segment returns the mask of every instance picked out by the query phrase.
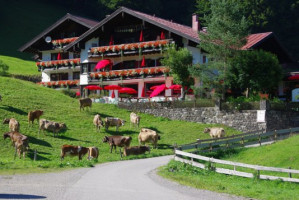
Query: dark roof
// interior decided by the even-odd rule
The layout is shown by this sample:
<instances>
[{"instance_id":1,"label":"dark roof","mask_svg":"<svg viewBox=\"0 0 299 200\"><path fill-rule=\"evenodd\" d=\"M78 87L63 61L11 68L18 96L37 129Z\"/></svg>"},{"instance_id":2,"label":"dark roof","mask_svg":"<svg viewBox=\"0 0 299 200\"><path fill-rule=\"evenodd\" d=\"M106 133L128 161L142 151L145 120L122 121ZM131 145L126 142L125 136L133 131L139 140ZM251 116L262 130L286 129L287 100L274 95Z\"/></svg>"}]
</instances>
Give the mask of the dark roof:
<instances>
[{"instance_id":1,"label":"dark roof","mask_svg":"<svg viewBox=\"0 0 299 200\"><path fill-rule=\"evenodd\" d=\"M240 49L245 50L250 49L255 47L258 44L268 37L274 33L270 32L267 32L265 33L260 33L252 34L247 37L247 43Z\"/></svg>"},{"instance_id":2,"label":"dark roof","mask_svg":"<svg viewBox=\"0 0 299 200\"><path fill-rule=\"evenodd\" d=\"M69 19L82 25L90 29L91 28L100 22L93 20L85 18L67 13L66 15L61 18L38 35L17 50L23 52L36 42L41 38L46 35L51 31L57 27L65 21Z\"/></svg>"},{"instance_id":3,"label":"dark roof","mask_svg":"<svg viewBox=\"0 0 299 200\"><path fill-rule=\"evenodd\" d=\"M81 41L86 37L92 33L97 30L106 23L115 17L119 14L123 12L129 14L147 22L155 25L181 36L198 43L199 41L198 34L199 33L195 31L190 27L183 25L167 20L157 17L150 15L124 7L121 7L118 9L109 16L104 19L95 26L80 36L77 40L70 44L65 47L65 50L69 50L72 46Z\"/></svg>"}]
</instances>

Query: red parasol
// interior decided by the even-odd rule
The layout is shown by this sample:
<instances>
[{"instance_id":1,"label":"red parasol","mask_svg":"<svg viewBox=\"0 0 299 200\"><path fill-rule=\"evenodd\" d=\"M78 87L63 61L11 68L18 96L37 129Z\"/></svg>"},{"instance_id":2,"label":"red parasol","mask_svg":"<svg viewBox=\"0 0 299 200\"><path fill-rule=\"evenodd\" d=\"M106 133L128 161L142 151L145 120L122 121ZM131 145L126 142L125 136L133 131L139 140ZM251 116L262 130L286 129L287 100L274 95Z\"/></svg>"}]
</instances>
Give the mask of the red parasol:
<instances>
[{"instance_id":1,"label":"red parasol","mask_svg":"<svg viewBox=\"0 0 299 200\"><path fill-rule=\"evenodd\" d=\"M111 36L110 39L109 46L114 44L113 36Z\"/></svg>"},{"instance_id":2,"label":"red parasol","mask_svg":"<svg viewBox=\"0 0 299 200\"><path fill-rule=\"evenodd\" d=\"M160 38L161 40L165 39L165 35L163 31L161 31L161 35Z\"/></svg>"},{"instance_id":3,"label":"red parasol","mask_svg":"<svg viewBox=\"0 0 299 200\"><path fill-rule=\"evenodd\" d=\"M145 97L145 88L143 86L141 93L141 97Z\"/></svg>"},{"instance_id":4,"label":"red parasol","mask_svg":"<svg viewBox=\"0 0 299 200\"><path fill-rule=\"evenodd\" d=\"M156 85L151 87L150 86L150 90L154 90L160 85Z\"/></svg>"},{"instance_id":5,"label":"red parasol","mask_svg":"<svg viewBox=\"0 0 299 200\"><path fill-rule=\"evenodd\" d=\"M144 55L141 63L141 67L145 67L146 66L145 59L145 58Z\"/></svg>"},{"instance_id":6,"label":"red parasol","mask_svg":"<svg viewBox=\"0 0 299 200\"><path fill-rule=\"evenodd\" d=\"M81 95L79 90L78 92L77 90L76 95L76 96L80 96Z\"/></svg>"},{"instance_id":7,"label":"red parasol","mask_svg":"<svg viewBox=\"0 0 299 200\"><path fill-rule=\"evenodd\" d=\"M123 88L117 85L107 85L109 86L105 86L104 89L107 90L119 90Z\"/></svg>"},{"instance_id":8,"label":"red parasol","mask_svg":"<svg viewBox=\"0 0 299 200\"><path fill-rule=\"evenodd\" d=\"M99 61L95 67L94 66L94 71L98 70L96 69L101 69L106 67L107 65L112 66L112 63L110 59L105 59L100 61Z\"/></svg>"},{"instance_id":9,"label":"red parasol","mask_svg":"<svg viewBox=\"0 0 299 200\"><path fill-rule=\"evenodd\" d=\"M143 36L143 31L141 29L140 35L139 42L143 42L144 41Z\"/></svg>"},{"instance_id":10,"label":"red parasol","mask_svg":"<svg viewBox=\"0 0 299 200\"><path fill-rule=\"evenodd\" d=\"M57 60L61 60L61 55L62 54L58 53L57 58Z\"/></svg>"},{"instance_id":11,"label":"red parasol","mask_svg":"<svg viewBox=\"0 0 299 200\"><path fill-rule=\"evenodd\" d=\"M134 89L132 88L123 88L119 90L119 93L135 94L139 93Z\"/></svg>"},{"instance_id":12,"label":"red parasol","mask_svg":"<svg viewBox=\"0 0 299 200\"><path fill-rule=\"evenodd\" d=\"M172 85L168 88L171 89L175 90L179 90L183 87L180 85Z\"/></svg>"},{"instance_id":13,"label":"red parasol","mask_svg":"<svg viewBox=\"0 0 299 200\"><path fill-rule=\"evenodd\" d=\"M86 86L85 89L92 90L102 90L104 89L99 86L95 85L88 85L90 86Z\"/></svg>"},{"instance_id":14,"label":"red parasol","mask_svg":"<svg viewBox=\"0 0 299 200\"><path fill-rule=\"evenodd\" d=\"M151 94L150 96L151 98L157 96L158 95L163 91L167 89L168 89L165 84L163 84L158 86L157 86Z\"/></svg>"},{"instance_id":15,"label":"red parasol","mask_svg":"<svg viewBox=\"0 0 299 200\"><path fill-rule=\"evenodd\" d=\"M115 94L113 89L111 96L111 98L115 98Z\"/></svg>"},{"instance_id":16,"label":"red parasol","mask_svg":"<svg viewBox=\"0 0 299 200\"><path fill-rule=\"evenodd\" d=\"M295 74L297 75L292 75L287 78L289 80L299 80L299 74Z\"/></svg>"}]
</instances>

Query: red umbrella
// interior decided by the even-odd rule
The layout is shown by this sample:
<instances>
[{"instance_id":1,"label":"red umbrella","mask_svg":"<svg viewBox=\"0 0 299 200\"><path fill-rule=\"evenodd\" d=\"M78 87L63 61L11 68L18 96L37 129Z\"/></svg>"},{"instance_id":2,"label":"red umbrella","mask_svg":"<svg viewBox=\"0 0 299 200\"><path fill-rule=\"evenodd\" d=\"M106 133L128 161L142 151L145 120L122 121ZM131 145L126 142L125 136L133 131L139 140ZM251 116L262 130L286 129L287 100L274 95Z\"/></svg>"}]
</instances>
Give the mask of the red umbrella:
<instances>
[{"instance_id":1,"label":"red umbrella","mask_svg":"<svg viewBox=\"0 0 299 200\"><path fill-rule=\"evenodd\" d=\"M88 85L90 86L86 86L85 89L92 90L102 90L104 89L99 86L95 85Z\"/></svg>"},{"instance_id":2,"label":"red umbrella","mask_svg":"<svg viewBox=\"0 0 299 200\"><path fill-rule=\"evenodd\" d=\"M144 41L143 36L143 31L141 29L139 41L142 42Z\"/></svg>"},{"instance_id":3,"label":"red umbrella","mask_svg":"<svg viewBox=\"0 0 299 200\"><path fill-rule=\"evenodd\" d=\"M62 54L58 53L57 58L57 60L61 60L61 55Z\"/></svg>"},{"instance_id":4,"label":"red umbrella","mask_svg":"<svg viewBox=\"0 0 299 200\"><path fill-rule=\"evenodd\" d=\"M150 96L151 98L157 96L158 95L163 91L167 89L168 89L165 84L161 84L163 85L160 85L154 89L154 90L151 94Z\"/></svg>"},{"instance_id":5,"label":"red umbrella","mask_svg":"<svg viewBox=\"0 0 299 200\"><path fill-rule=\"evenodd\" d=\"M80 96L81 95L79 90L78 92L77 90L76 95L76 96Z\"/></svg>"},{"instance_id":6,"label":"red umbrella","mask_svg":"<svg viewBox=\"0 0 299 200\"><path fill-rule=\"evenodd\" d=\"M163 31L161 31L161 35L160 38L161 40L165 39L165 35Z\"/></svg>"},{"instance_id":7,"label":"red umbrella","mask_svg":"<svg viewBox=\"0 0 299 200\"><path fill-rule=\"evenodd\" d=\"M109 86L105 86L104 89L107 90L119 90L123 88L117 85L107 85Z\"/></svg>"},{"instance_id":8,"label":"red umbrella","mask_svg":"<svg viewBox=\"0 0 299 200\"><path fill-rule=\"evenodd\" d=\"M171 89L175 90L179 90L183 87L180 85L172 85L168 88Z\"/></svg>"},{"instance_id":9,"label":"red umbrella","mask_svg":"<svg viewBox=\"0 0 299 200\"><path fill-rule=\"evenodd\" d=\"M144 55L141 63L141 67L145 67L146 66L145 59L145 58Z\"/></svg>"},{"instance_id":10,"label":"red umbrella","mask_svg":"<svg viewBox=\"0 0 299 200\"><path fill-rule=\"evenodd\" d=\"M99 61L95 67L94 66L94 71L98 70L96 69L101 69L106 67L107 65L112 66L112 63L110 59L105 59L100 61Z\"/></svg>"},{"instance_id":11,"label":"red umbrella","mask_svg":"<svg viewBox=\"0 0 299 200\"><path fill-rule=\"evenodd\" d=\"M145 97L145 88L143 86L142 90L141 97Z\"/></svg>"},{"instance_id":12,"label":"red umbrella","mask_svg":"<svg viewBox=\"0 0 299 200\"><path fill-rule=\"evenodd\" d=\"M139 93L134 89L132 88L123 88L119 90L119 93L135 94Z\"/></svg>"},{"instance_id":13,"label":"red umbrella","mask_svg":"<svg viewBox=\"0 0 299 200\"><path fill-rule=\"evenodd\" d=\"M150 90L154 90L160 85L158 85L150 87Z\"/></svg>"},{"instance_id":14,"label":"red umbrella","mask_svg":"<svg viewBox=\"0 0 299 200\"><path fill-rule=\"evenodd\" d=\"M110 39L109 45L113 45L114 43L113 36L111 36Z\"/></svg>"},{"instance_id":15,"label":"red umbrella","mask_svg":"<svg viewBox=\"0 0 299 200\"><path fill-rule=\"evenodd\" d=\"M115 98L115 94L113 89L112 93L111 98Z\"/></svg>"}]
</instances>

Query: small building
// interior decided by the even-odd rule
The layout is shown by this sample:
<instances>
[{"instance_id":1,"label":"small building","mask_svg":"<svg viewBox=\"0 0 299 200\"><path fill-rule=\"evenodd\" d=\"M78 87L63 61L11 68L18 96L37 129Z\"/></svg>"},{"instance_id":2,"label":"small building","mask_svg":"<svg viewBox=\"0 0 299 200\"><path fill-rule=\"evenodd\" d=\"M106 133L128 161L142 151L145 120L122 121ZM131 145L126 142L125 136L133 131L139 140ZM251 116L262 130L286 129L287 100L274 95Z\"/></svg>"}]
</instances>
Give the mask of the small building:
<instances>
[{"instance_id":1,"label":"small building","mask_svg":"<svg viewBox=\"0 0 299 200\"><path fill-rule=\"evenodd\" d=\"M138 91L136 98L147 97L151 91L150 88L156 85L165 84L170 87L174 79L169 75L169 67L161 65L161 59L165 56L165 52L169 46L174 44L179 47L185 47L193 54L193 64L200 64L208 62L206 52L202 51L197 47L200 41L198 32L202 31L196 15L192 15L192 27L183 25L151 15L123 7L121 7L100 22L68 14L59 20L32 40L19 49L20 51L38 54L41 60L36 63L38 68L42 73L42 81L40 84L51 87L67 87L80 86L80 90L81 94L88 95L88 91L84 91L83 88L89 85L98 85L102 86L111 85L119 85L132 88ZM272 32L248 35L247 44L243 46L242 50L255 49L262 49L276 54L282 66L292 63L292 60ZM172 90L166 90L161 96L172 96ZM117 91L114 95L118 96ZM279 84L283 87L283 83Z\"/></svg>"}]
</instances>

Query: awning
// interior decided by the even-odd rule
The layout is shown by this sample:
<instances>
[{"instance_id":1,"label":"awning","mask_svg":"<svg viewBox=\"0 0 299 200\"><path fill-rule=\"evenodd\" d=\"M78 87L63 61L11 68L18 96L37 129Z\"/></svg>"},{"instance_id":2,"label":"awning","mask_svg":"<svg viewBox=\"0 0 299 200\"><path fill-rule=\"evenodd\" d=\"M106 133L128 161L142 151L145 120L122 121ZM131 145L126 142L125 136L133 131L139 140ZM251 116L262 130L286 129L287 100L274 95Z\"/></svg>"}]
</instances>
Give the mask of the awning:
<instances>
[{"instance_id":1,"label":"awning","mask_svg":"<svg viewBox=\"0 0 299 200\"><path fill-rule=\"evenodd\" d=\"M97 69L101 69L104 68L109 65L110 66L112 66L112 63L110 59L105 59L100 61L99 61L95 67L94 70L95 72Z\"/></svg>"},{"instance_id":2,"label":"awning","mask_svg":"<svg viewBox=\"0 0 299 200\"><path fill-rule=\"evenodd\" d=\"M299 80L299 74L295 74L297 75L292 75L287 78L289 80Z\"/></svg>"}]
</instances>

